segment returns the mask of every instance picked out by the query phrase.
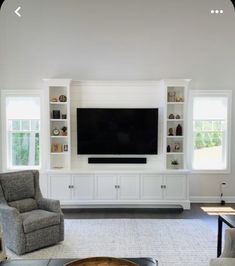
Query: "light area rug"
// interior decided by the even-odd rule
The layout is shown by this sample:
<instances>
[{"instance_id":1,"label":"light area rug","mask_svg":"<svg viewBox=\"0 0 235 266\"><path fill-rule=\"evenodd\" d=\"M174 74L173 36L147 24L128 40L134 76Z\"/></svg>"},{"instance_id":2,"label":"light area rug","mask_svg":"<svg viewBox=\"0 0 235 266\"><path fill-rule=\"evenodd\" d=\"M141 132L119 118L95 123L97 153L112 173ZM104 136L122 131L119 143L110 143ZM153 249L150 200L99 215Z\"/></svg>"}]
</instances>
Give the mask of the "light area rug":
<instances>
[{"instance_id":1,"label":"light area rug","mask_svg":"<svg viewBox=\"0 0 235 266\"><path fill-rule=\"evenodd\" d=\"M216 235L208 225L201 220L191 219L83 219L79 220L65 220L65 240L59 244L30 253L22 256L18 256L8 250L8 254L12 259L59 258L81 258L95 256L130 257L153 257L157 259L160 266L208 266L211 258L216 257Z\"/></svg>"}]
</instances>

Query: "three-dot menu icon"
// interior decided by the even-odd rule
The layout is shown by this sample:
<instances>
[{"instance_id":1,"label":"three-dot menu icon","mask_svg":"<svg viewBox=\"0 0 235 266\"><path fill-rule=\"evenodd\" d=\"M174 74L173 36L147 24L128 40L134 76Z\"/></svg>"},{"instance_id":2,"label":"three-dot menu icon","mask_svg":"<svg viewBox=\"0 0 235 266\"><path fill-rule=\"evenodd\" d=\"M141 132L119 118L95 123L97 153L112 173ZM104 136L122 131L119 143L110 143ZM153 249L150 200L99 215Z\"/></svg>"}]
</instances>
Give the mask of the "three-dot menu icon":
<instances>
[{"instance_id":1,"label":"three-dot menu icon","mask_svg":"<svg viewBox=\"0 0 235 266\"><path fill-rule=\"evenodd\" d=\"M222 14L225 12L221 9L222 10L215 9L217 10L212 9L211 12L211 14Z\"/></svg>"}]
</instances>

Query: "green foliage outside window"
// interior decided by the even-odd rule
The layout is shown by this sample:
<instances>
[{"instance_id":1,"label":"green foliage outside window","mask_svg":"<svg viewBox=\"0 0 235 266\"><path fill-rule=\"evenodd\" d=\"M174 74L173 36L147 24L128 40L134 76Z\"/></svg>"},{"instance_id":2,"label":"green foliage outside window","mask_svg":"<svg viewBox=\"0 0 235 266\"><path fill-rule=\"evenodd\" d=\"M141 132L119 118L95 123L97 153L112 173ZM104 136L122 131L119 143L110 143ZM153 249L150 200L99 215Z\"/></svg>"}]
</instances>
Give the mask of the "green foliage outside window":
<instances>
[{"instance_id":1,"label":"green foliage outside window","mask_svg":"<svg viewBox=\"0 0 235 266\"><path fill-rule=\"evenodd\" d=\"M9 120L9 129L8 138L11 158L10 161L13 166L38 166L40 163L40 143L39 124L39 120Z\"/></svg>"},{"instance_id":2,"label":"green foliage outside window","mask_svg":"<svg viewBox=\"0 0 235 266\"><path fill-rule=\"evenodd\" d=\"M12 164L16 166L21 165L25 166L28 165L29 159L29 134L27 133L13 133L12 136Z\"/></svg>"},{"instance_id":3,"label":"green foliage outside window","mask_svg":"<svg viewBox=\"0 0 235 266\"><path fill-rule=\"evenodd\" d=\"M194 149L199 149L211 147L221 146L224 132L222 131L223 121L195 121L194 124Z\"/></svg>"},{"instance_id":4,"label":"green foliage outside window","mask_svg":"<svg viewBox=\"0 0 235 266\"><path fill-rule=\"evenodd\" d=\"M35 165L39 165L40 155L40 148L39 144L40 146L39 139L39 133L36 133L35 136Z\"/></svg>"}]
</instances>

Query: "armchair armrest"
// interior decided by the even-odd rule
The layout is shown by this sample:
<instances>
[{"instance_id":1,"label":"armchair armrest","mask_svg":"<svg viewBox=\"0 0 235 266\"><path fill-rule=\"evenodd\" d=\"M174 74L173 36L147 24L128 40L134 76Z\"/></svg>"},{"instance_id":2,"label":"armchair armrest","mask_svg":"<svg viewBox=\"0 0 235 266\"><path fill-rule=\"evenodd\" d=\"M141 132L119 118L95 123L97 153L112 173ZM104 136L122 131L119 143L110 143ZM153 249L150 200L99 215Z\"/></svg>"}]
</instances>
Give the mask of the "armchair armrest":
<instances>
[{"instance_id":1,"label":"armchair armrest","mask_svg":"<svg viewBox=\"0 0 235 266\"><path fill-rule=\"evenodd\" d=\"M224 248L221 257L234 258L235 258L235 228L228 228L230 229L226 229L225 233L225 237Z\"/></svg>"},{"instance_id":2,"label":"armchair armrest","mask_svg":"<svg viewBox=\"0 0 235 266\"><path fill-rule=\"evenodd\" d=\"M23 254L25 251L25 237L23 227L23 222L21 216L19 212L16 208L8 206L7 204L0 204L0 218L3 229L3 232L6 244L11 247L11 249L17 253L18 254Z\"/></svg>"},{"instance_id":3,"label":"armchair armrest","mask_svg":"<svg viewBox=\"0 0 235 266\"><path fill-rule=\"evenodd\" d=\"M9 225L10 224L14 221L16 223L22 224L22 219L18 210L17 209L6 204L0 204L0 213L2 220Z\"/></svg>"},{"instance_id":4,"label":"armchair armrest","mask_svg":"<svg viewBox=\"0 0 235 266\"><path fill-rule=\"evenodd\" d=\"M41 209L46 210L52 212L61 213L60 201L58 200L44 198L40 198L37 202L38 203L38 207Z\"/></svg>"}]
</instances>

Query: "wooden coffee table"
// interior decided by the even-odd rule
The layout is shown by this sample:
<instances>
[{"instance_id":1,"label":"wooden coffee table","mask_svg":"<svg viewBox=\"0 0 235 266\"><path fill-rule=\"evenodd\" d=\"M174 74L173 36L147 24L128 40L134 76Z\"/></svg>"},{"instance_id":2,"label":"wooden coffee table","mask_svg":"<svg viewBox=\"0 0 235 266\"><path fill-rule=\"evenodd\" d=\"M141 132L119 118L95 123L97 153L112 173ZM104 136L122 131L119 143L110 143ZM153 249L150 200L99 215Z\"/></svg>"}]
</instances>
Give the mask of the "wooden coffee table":
<instances>
[{"instance_id":1,"label":"wooden coffee table","mask_svg":"<svg viewBox=\"0 0 235 266\"><path fill-rule=\"evenodd\" d=\"M217 247L217 256L218 258L221 254L222 244L222 235L223 223L224 223L230 227L233 228L235 228L235 215L219 215L218 218L218 230Z\"/></svg>"}]
</instances>

